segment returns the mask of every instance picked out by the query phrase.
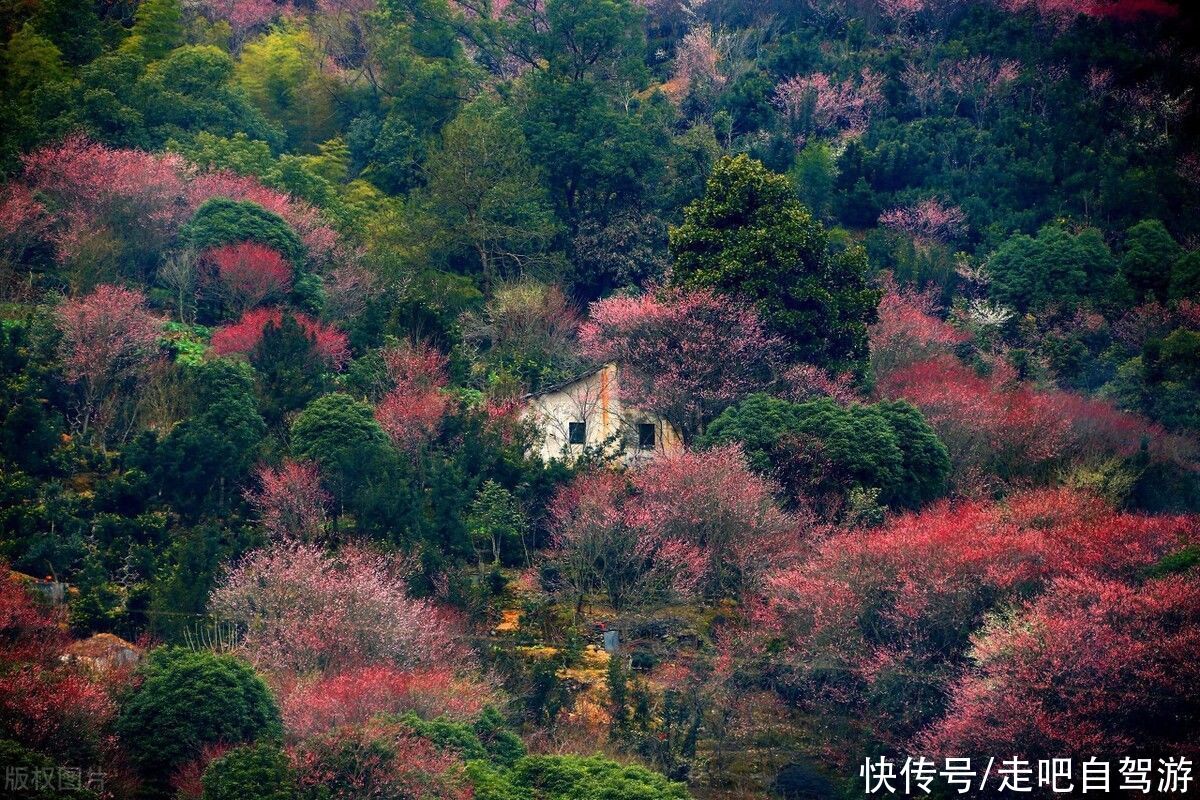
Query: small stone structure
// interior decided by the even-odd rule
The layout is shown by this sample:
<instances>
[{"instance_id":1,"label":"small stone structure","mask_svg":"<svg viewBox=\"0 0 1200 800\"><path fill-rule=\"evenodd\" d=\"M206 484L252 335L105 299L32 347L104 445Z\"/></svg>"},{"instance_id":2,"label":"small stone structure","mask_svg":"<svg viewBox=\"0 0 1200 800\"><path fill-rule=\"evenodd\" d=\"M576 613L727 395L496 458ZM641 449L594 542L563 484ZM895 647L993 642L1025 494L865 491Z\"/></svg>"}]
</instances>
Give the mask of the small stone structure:
<instances>
[{"instance_id":1,"label":"small stone structure","mask_svg":"<svg viewBox=\"0 0 1200 800\"><path fill-rule=\"evenodd\" d=\"M74 642L68 647L61 657L64 662L72 663L80 663L98 672L106 672L116 668L135 665L141 660L142 652L137 646L115 635L108 633L98 633L86 639Z\"/></svg>"}]
</instances>

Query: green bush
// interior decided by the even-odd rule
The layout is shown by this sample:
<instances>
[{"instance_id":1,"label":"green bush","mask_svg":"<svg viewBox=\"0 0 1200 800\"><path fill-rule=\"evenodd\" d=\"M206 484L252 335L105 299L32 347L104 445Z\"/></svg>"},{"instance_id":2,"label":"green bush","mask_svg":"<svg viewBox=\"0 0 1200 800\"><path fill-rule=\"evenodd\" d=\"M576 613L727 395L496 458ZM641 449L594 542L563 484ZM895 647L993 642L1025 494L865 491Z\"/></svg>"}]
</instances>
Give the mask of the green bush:
<instances>
[{"instance_id":1,"label":"green bush","mask_svg":"<svg viewBox=\"0 0 1200 800\"><path fill-rule=\"evenodd\" d=\"M176 767L199 755L204 745L221 742L231 744L252 742L262 736L280 736L282 732L279 710L266 684L248 664L230 655L196 652L181 647L167 647L153 651L139 670L143 682L122 707L117 723L117 729L134 765L150 783L161 785Z\"/></svg>"},{"instance_id":2,"label":"green bush","mask_svg":"<svg viewBox=\"0 0 1200 800\"><path fill-rule=\"evenodd\" d=\"M298 266L303 260L305 255L303 243L285 220L255 203L247 201L236 201L225 198L213 198L202 204L181 232L181 238L199 252L226 244L251 241L270 246L280 252Z\"/></svg>"},{"instance_id":3,"label":"green bush","mask_svg":"<svg viewBox=\"0 0 1200 800\"><path fill-rule=\"evenodd\" d=\"M710 424L699 444L706 447L735 442L741 443L752 468L765 473L775 473L792 454L787 448L797 439L819 441L821 456L829 462L827 471L816 465L815 490L845 494L855 487L879 489L882 504L912 508L944 494L950 470L949 453L917 409L904 401L842 407L827 397L798 404L759 393L726 410Z\"/></svg>"},{"instance_id":4,"label":"green bush","mask_svg":"<svg viewBox=\"0 0 1200 800\"><path fill-rule=\"evenodd\" d=\"M510 771L479 761L468 763L467 772L475 786L475 800L627 800L688 800L690 796L683 784L670 781L664 776L640 766L624 765L599 756L527 756L519 759Z\"/></svg>"},{"instance_id":5,"label":"green bush","mask_svg":"<svg viewBox=\"0 0 1200 800\"><path fill-rule=\"evenodd\" d=\"M291 800L294 796L294 779L287 755L274 743L260 743L234 749L209 764L203 775L203 800Z\"/></svg>"}]
</instances>

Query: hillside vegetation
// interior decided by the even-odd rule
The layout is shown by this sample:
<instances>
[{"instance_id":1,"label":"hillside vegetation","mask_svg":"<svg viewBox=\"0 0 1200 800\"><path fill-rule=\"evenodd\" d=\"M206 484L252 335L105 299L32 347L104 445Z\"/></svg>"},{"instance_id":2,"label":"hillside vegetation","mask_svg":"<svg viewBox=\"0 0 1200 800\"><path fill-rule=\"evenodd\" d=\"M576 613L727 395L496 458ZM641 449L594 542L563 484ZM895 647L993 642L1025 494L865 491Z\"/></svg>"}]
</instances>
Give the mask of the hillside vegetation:
<instances>
[{"instance_id":1,"label":"hillside vegetation","mask_svg":"<svg viewBox=\"0 0 1200 800\"><path fill-rule=\"evenodd\" d=\"M861 797L864 759L1014 758L1112 761L1149 758L1156 789L1171 793L1165 759L1200 758L1200 162L1197 12L1164 0L25 0L0 7L0 766L56 780L11 788L14 797L212 800L644 800ZM680 448L626 460L638 437L543 458L526 398L616 363L621 403L677 430Z\"/></svg>"}]
</instances>

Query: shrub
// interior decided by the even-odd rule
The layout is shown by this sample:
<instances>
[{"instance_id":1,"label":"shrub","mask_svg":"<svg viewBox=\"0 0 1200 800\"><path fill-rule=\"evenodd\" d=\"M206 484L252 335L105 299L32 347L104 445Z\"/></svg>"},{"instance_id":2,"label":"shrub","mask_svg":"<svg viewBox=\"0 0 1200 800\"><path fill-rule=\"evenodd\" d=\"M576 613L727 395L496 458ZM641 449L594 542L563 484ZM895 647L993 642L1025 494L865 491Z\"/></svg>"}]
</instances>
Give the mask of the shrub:
<instances>
[{"instance_id":1,"label":"shrub","mask_svg":"<svg viewBox=\"0 0 1200 800\"><path fill-rule=\"evenodd\" d=\"M796 404L759 393L722 413L710 426L700 441L701 447L739 442L745 449L748 461L757 471L783 478L796 449L813 440L822 459L814 465L821 474L805 482L815 492L833 491L843 496L855 487L879 489L882 503L912 508L944 494L951 464L946 449L919 411L905 401L843 407L827 397ZM803 503L816 498L796 498Z\"/></svg>"},{"instance_id":2,"label":"shrub","mask_svg":"<svg viewBox=\"0 0 1200 800\"><path fill-rule=\"evenodd\" d=\"M203 800L292 800L295 795L294 777L288 757L277 745L269 743L259 743L253 745L236 748L213 760L203 774Z\"/></svg>"},{"instance_id":3,"label":"shrub","mask_svg":"<svg viewBox=\"0 0 1200 800\"><path fill-rule=\"evenodd\" d=\"M143 683L121 708L117 729L134 763L151 783L162 783L174 768L197 756L204 745L218 742L232 744L251 742L262 736L278 736L282 732L279 711L267 686L248 664L232 656L168 647L153 651L139 670Z\"/></svg>"}]
</instances>

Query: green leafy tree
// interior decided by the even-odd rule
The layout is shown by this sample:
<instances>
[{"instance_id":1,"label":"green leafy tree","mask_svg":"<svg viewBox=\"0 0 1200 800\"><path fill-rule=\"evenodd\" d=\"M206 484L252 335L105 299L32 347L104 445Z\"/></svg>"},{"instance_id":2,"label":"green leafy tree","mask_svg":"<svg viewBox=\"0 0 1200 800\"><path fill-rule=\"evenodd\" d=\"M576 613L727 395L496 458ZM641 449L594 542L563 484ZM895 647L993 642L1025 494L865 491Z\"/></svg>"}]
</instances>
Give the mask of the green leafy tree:
<instances>
[{"instance_id":1,"label":"green leafy tree","mask_svg":"<svg viewBox=\"0 0 1200 800\"><path fill-rule=\"evenodd\" d=\"M512 493L493 480L487 480L470 507L467 522L468 532L478 551L490 550L493 564L499 565L503 553L511 560L515 548L524 544L528 522Z\"/></svg>"},{"instance_id":2,"label":"green leafy tree","mask_svg":"<svg viewBox=\"0 0 1200 800\"><path fill-rule=\"evenodd\" d=\"M257 406L253 374L248 364L230 359L217 359L193 368L190 377L194 413L178 425L159 443L143 438L131 457L134 463L156 476L161 490L177 509L193 515L209 509L225 510L240 497L239 488L255 458L266 428Z\"/></svg>"},{"instance_id":3,"label":"green leafy tree","mask_svg":"<svg viewBox=\"0 0 1200 800\"><path fill-rule=\"evenodd\" d=\"M296 417L291 427L291 447L293 456L318 462L322 468L322 474L330 481L335 497L344 503L358 491L371 485L371 478L384 475L395 468L395 454L385 433L376 420L371 406L342 393L331 393L314 400Z\"/></svg>"},{"instance_id":4,"label":"green leafy tree","mask_svg":"<svg viewBox=\"0 0 1200 800\"><path fill-rule=\"evenodd\" d=\"M640 766L624 765L599 756L554 755L522 757L510 771L479 761L469 762L467 772L475 786L475 797L479 800L513 800L535 796L543 800L580 800L584 798L634 800L689 800L690 796L684 784L670 781L664 776Z\"/></svg>"},{"instance_id":5,"label":"green leafy tree","mask_svg":"<svg viewBox=\"0 0 1200 800\"><path fill-rule=\"evenodd\" d=\"M253 139L243 132L236 132L230 138L202 130L183 140L168 140L165 148L179 153L196 165L213 171L228 170L238 174L262 177L269 173L274 163L269 142Z\"/></svg>"},{"instance_id":6,"label":"green leafy tree","mask_svg":"<svg viewBox=\"0 0 1200 800\"><path fill-rule=\"evenodd\" d=\"M774 113L771 102L774 85L765 73L756 70L747 72L737 78L721 96L717 107L731 116L732 132L739 133L747 133L768 127Z\"/></svg>"},{"instance_id":7,"label":"green leafy tree","mask_svg":"<svg viewBox=\"0 0 1200 800\"><path fill-rule=\"evenodd\" d=\"M204 745L220 743L232 744L253 742L260 737L280 736L282 732L279 710L265 682L248 664L230 655L168 647L154 650L138 670L143 682L122 706L116 728L133 763L152 786L163 787L176 767L199 755Z\"/></svg>"},{"instance_id":8,"label":"green leafy tree","mask_svg":"<svg viewBox=\"0 0 1200 800\"><path fill-rule=\"evenodd\" d=\"M1169 291L1169 297L1173 300L1195 299L1200 296L1200 251L1192 251L1179 258L1175 263L1172 269Z\"/></svg>"},{"instance_id":9,"label":"green leafy tree","mask_svg":"<svg viewBox=\"0 0 1200 800\"><path fill-rule=\"evenodd\" d=\"M387 107L389 114L407 122L424 138L433 135L456 114L466 98L473 96L481 75L473 60L466 57L458 35L463 29L461 17L451 10L449 0L381 0L377 14L371 17L371 33L363 40L380 68L370 70L368 75L373 97L380 107Z\"/></svg>"},{"instance_id":10,"label":"green leafy tree","mask_svg":"<svg viewBox=\"0 0 1200 800\"><path fill-rule=\"evenodd\" d=\"M225 244L252 241L270 246L286 256L295 264L303 259L304 248L298 236L282 218L253 202L232 200L218 197L208 200L200 206L181 232L181 237L190 247L199 252Z\"/></svg>"},{"instance_id":11,"label":"green leafy tree","mask_svg":"<svg viewBox=\"0 0 1200 800\"><path fill-rule=\"evenodd\" d=\"M818 219L826 219L831 213L837 169L833 156L828 145L820 140L812 140L801 150L788 174L801 201Z\"/></svg>"},{"instance_id":12,"label":"green leafy tree","mask_svg":"<svg viewBox=\"0 0 1200 800\"><path fill-rule=\"evenodd\" d=\"M441 147L432 154L425 168L428 174L428 195L433 218L438 221L442 236L451 248L473 254L488 284L500 277L538 271L553 260L548 251L558 227L521 131L507 110L490 100L482 99L464 108L443 130Z\"/></svg>"},{"instance_id":13,"label":"green leafy tree","mask_svg":"<svg viewBox=\"0 0 1200 800\"><path fill-rule=\"evenodd\" d=\"M138 55L146 61L153 61L163 58L172 50L186 43L182 5L179 0L144 0L137 6L131 35L122 44L122 48Z\"/></svg>"},{"instance_id":14,"label":"green leafy tree","mask_svg":"<svg viewBox=\"0 0 1200 800\"><path fill-rule=\"evenodd\" d=\"M828 246L827 233L796 197L787 178L769 171L759 162L741 155L720 159L710 176L704 197L685 208L683 225L671 230L670 239L675 262L671 281L686 288L707 288L754 304L769 327L785 339L794 358L834 369L861 368L867 353L867 325L874 321L880 293L868 287L865 252L855 246L835 253Z\"/></svg>"},{"instance_id":15,"label":"green leafy tree","mask_svg":"<svg viewBox=\"0 0 1200 800\"><path fill-rule=\"evenodd\" d=\"M645 68L642 63L645 41L642 23L645 12L632 0L549 0L544 4L515 2L503 19L497 22L486 20L479 22L480 34L493 59L515 59L552 76L572 82L589 81L603 82L615 88L623 83L639 85L645 80Z\"/></svg>"},{"instance_id":16,"label":"green leafy tree","mask_svg":"<svg viewBox=\"0 0 1200 800\"><path fill-rule=\"evenodd\" d=\"M995 299L1022 312L1044 308L1052 303L1072 307L1085 300L1102 301L1111 290L1117 264L1098 230L1088 229L1074 235L1056 226L1046 226L1034 237L1019 234L1007 240L989 257L987 267L991 282L991 290Z\"/></svg>"},{"instance_id":17,"label":"green leafy tree","mask_svg":"<svg viewBox=\"0 0 1200 800\"><path fill-rule=\"evenodd\" d=\"M915 508L945 494L951 466L947 449L920 411L906 400L879 403L874 406L882 415L894 433L902 455L901 478L890 490L884 501L908 508Z\"/></svg>"},{"instance_id":18,"label":"green leafy tree","mask_svg":"<svg viewBox=\"0 0 1200 800\"><path fill-rule=\"evenodd\" d=\"M534 73L523 87L519 103L521 124L535 163L541 167L545 186L549 189L558 215L573 235L585 219L597 218L601 223L625 209L654 204L659 198L668 168L668 142L663 123L649 108L631 114L614 104L602 86L591 80L573 82L540 72Z\"/></svg>"},{"instance_id":19,"label":"green leafy tree","mask_svg":"<svg viewBox=\"0 0 1200 800\"><path fill-rule=\"evenodd\" d=\"M202 618L206 610L209 594L227 563L251 547L249 531L243 528L234 529L207 521L193 527L172 529L168 545L159 554L150 588L150 615L152 633L169 643L182 643L196 628L196 621Z\"/></svg>"},{"instance_id":20,"label":"green leafy tree","mask_svg":"<svg viewBox=\"0 0 1200 800\"><path fill-rule=\"evenodd\" d=\"M1138 300L1156 299L1161 302L1166 299L1172 276L1172 268L1183 254L1183 250L1166 229L1160 221L1151 219L1140 221L1128 230L1125 242L1125 251L1120 262L1121 273Z\"/></svg>"},{"instance_id":21,"label":"green leafy tree","mask_svg":"<svg viewBox=\"0 0 1200 800\"><path fill-rule=\"evenodd\" d=\"M67 129L78 127L88 132L92 137L114 145L129 147L150 148L153 144L147 131L138 84L145 71L145 62L138 54L118 49L103 55L80 68L77 83L70 95L58 124Z\"/></svg>"},{"instance_id":22,"label":"green leafy tree","mask_svg":"<svg viewBox=\"0 0 1200 800\"><path fill-rule=\"evenodd\" d=\"M101 24L94 4L89 0L45 0L37 5L38 10L33 19L33 28L56 45L66 63L75 66L86 64L100 55L103 47Z\"/></svg>"},{"instance_id":23,"label":"green leafy tree","mask_svg":"<svg viewBox=\"0 0 1200 800\"><path fill-rule=\"evenodd\" d=\"M751 467L761 472L776 473L788 468L796 456L795 449L807 447L815 440L822 460L808 464L815 475L805 476L817 492L832 491L844 496L855 487L879 490L881 503L903 507L916 507L945 493L951 465L946 449L917 409L904 401L843 407L826 397L798 404L758 393L721 413L709 426L699 444L706 447L741 442Z\"/></svg>"},{"instance_id":24,"label":"green leafy tree","mask_svg":"<svg viewBox=\"0 0 1200 800\"><path fill-rule=\"evenodd\" d=\"M628 677L624 657L613 654L609 660L607 675L607 683L609 695L612 732L614 738L623 732L629 723L628 698Z\"/></svg>"},{"instance_id":25,"label":"green leafy tree","mask_svg":"<svg viewBox=\"0 0 1200 800\"><path fill-rule=\"evenodd\" d=\"M52 40L41 34L27 22L9 41L2 54L8 96L29 102L31 94L47 83L66 81L68 75L61 53Z\"/></svg>"},{"instance_id":26,"label":"green leafy tree","mask_svg":"<svg viewBox=\"0 0 1200 800\"><path fill-rule=\"evenodd\" d=\"M347 139L355 169L365 178L390 194L404 193L421 184L423 177L422 165L425 160L428 144L412 124L397 113L389 113L382 121L376 114L366 113L354 119L347 132Z\"/></svg>"},{"instance_id":27,"label":"green leafy tree","mask_svg":"<svg viewBox=\"0 0 1200 800\"><path fill-rule=\"evenodd\" d=\"M52 759L12 739L0 739L0 760L12 778L5 795L12 800L96 800L97 796L90 788L75 789L54 779L46 780L42 776L58 776L71 767L57 763ZM20 776L26 776L22 782Z\"/></svg>"},{"instance_id":28,"label":"green leafy tree","mask_svg":"<svg viewBox=\"0 0 1200 800\"><path fill-rule=\"evenodd\" d=\"M336 117L333 106L335 88L319 67L318 49L311 34L305 29L283 25L246 46L236 67L236 80L254 105L286 132L288 145L295 149L310 149L336 135Z\"/></svg>"},{"instance_id":29,"label":"green leafy tree","mask_svg":"<svg viewBox=\"0 0 1200 800\"><path fill-rule=\"evenodd\" d=\"M251 353L251 362L255 369L262 413L269 426L280 426L291 412L301 409L321 394L327 386L327 370L315 349L315 343L291 314L284 314L279 324L270 323L264 328L262 338Z\"/></svg>"},{"instance_id":30,"label":"green leafy tree","mask_svg":"<svg viewBox=\"0 0 1200 800\"><path fill-rule=\"evenodd\" d=\"M212 45L194 45L173 49L161 59L150 64L136 84L136 102L155 145L173 138L185 138L195 132L206 132L213 135L232 136L240 132L254 139L279 143L281 138L278 132L231 81L235 64L229 54Z\"/></svg>"}]
</instances>

